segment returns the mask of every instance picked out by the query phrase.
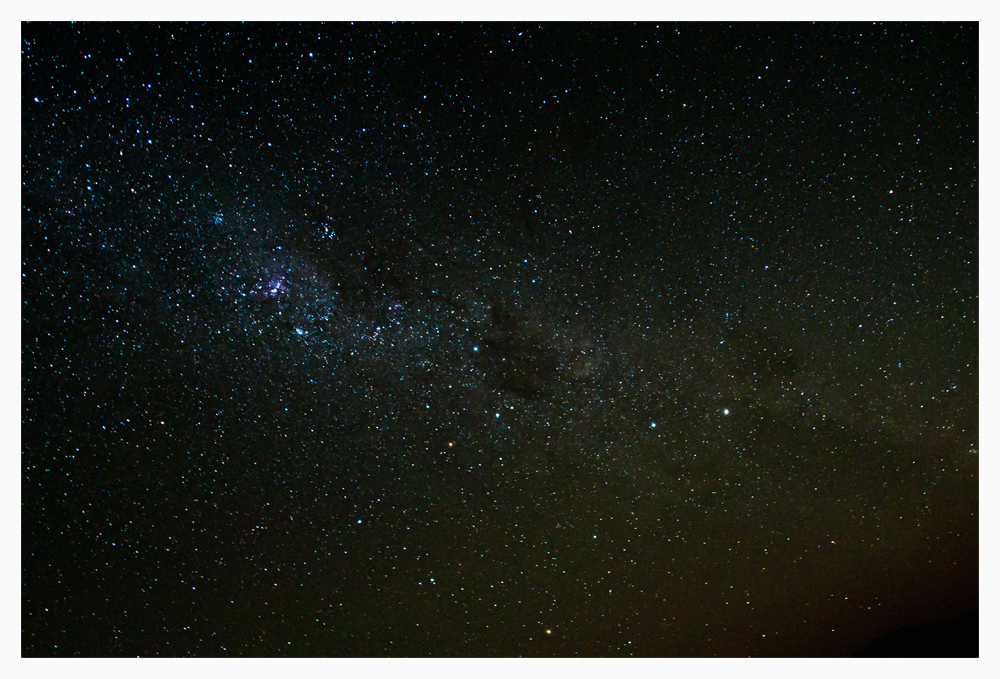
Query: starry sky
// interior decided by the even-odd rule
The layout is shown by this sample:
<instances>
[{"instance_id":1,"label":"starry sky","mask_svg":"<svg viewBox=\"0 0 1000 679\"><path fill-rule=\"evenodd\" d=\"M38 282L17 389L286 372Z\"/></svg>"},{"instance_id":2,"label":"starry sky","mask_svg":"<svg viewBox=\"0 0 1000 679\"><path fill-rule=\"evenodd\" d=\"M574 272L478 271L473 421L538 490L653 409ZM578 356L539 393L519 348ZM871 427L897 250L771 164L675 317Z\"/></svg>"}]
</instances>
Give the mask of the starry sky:
<instances>
[{"instance_id":1,"label":"starry sky","mask_svg":"<svg viewBox=\"0 0 1000 679\"><path fill-rule=\"evenodd\" d=\"M21 651L24 656L264 656L655 657L848 655L895 627L957 617L978 606L978 135L979 25L954 23L136 24L21 25Z\"/></svg>"}]
</instances>

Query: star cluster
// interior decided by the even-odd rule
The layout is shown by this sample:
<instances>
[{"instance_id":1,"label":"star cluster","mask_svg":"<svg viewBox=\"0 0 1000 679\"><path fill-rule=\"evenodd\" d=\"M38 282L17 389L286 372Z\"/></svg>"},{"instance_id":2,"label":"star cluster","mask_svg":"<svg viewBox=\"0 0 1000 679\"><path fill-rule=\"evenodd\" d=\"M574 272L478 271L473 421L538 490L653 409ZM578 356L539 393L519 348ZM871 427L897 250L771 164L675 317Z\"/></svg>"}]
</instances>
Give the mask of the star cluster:
<instances>
[{"instance_id":1,"label":"star cluster","mask_svg":"<svg viewBox=\"0 0 1000 679\"><path fill-rule=\"evenodd\" d=\"M978 28L974 25L528 24L25 24L22 29L22 653L26 656L569 656L846 655L899 624L949 618L975 608L978 595Z\"/></svg>"}]
</instances>

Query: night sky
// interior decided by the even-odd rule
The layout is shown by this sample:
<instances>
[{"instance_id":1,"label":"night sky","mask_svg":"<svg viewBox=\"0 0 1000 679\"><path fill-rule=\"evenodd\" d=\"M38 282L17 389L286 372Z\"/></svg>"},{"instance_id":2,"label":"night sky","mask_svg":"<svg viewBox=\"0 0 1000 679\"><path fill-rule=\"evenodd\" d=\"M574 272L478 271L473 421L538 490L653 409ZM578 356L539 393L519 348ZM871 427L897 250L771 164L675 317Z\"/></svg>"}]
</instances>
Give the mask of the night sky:
<instances>
[{"instance_id":1,"label":"night sky","mask_svg":"<svg viewBox=\"0 0 1000 679\"><path fill-rule=\"evenodd\" d=\"M901 626L952 619L976 609L979 592L978 24L23 24L21 28L21 653L25 656L847 656Z\"/></svg>"}]
</instances>

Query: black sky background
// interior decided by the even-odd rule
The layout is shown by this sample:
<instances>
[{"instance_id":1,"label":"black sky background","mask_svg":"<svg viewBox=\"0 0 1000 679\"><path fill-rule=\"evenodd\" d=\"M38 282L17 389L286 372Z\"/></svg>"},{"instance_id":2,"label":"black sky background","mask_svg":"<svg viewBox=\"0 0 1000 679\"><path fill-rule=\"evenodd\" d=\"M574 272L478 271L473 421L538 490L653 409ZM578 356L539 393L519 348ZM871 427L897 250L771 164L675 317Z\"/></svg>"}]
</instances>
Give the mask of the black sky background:
<instances>
[{"instance_id":1,"label":"black sky background","mask_svg":"<svg viewBox=\"0 0 1000 679\"><path fill-rule=\"evenodd\" d=\"M22 322L21 648L23 656L846 656L898 626L957 617L978 606L978 26L974 24L31 24L22 24Z\"/></svg>"}]
</instances>

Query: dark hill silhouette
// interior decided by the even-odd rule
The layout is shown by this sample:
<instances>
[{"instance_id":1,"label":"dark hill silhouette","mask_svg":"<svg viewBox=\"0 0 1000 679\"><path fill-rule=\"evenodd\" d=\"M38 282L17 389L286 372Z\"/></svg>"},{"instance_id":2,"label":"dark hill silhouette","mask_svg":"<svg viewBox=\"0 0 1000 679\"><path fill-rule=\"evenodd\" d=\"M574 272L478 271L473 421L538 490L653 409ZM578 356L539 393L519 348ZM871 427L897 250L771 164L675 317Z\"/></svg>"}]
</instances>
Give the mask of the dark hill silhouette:
<instances>
[{"instance_id":1,"label":"dark hill silhouette","mask_svg":"<svg viewBox=\"0 0 1000 679\"><path fill-rule=\"evenodd\" d=\"M888 633L874 640L855 653L853 657L937 657L942 658L979 657L979 608L956 619L900 628Z\"/></svg>"}]
</instances>

